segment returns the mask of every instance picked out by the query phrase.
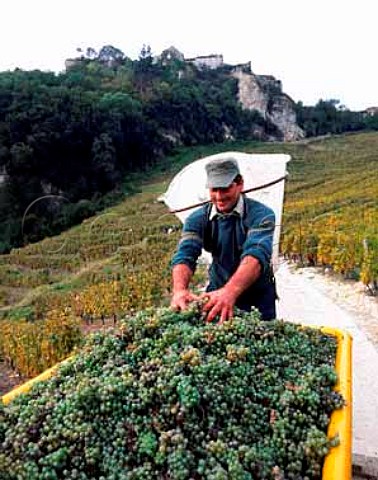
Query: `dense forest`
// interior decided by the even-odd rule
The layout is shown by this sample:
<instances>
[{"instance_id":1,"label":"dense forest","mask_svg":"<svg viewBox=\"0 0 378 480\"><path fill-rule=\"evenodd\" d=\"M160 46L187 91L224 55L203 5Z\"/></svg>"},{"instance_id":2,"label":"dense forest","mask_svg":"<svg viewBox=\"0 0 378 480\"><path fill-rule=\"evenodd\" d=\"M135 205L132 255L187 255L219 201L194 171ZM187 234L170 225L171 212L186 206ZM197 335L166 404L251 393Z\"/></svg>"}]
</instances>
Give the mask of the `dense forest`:
<instances>
[{"instance_id":1,"label":"dense forest","mask_svg":"<svg viewBox=\"0 0 378 480\"><path fill-rule=\"evenodd\" d=\"M93 214L126 194L135 187L128 179L132 172L149 170L168 154L173 153L178 147L221 143L228 138L234 140L253 140L257 127L274 136L277 127L264 118L256 111L244 110L238 100L236 79L231 77L227 66L213 70L199 69L178 59L154 59L148 46L143 48L138 59L133 61L117 48L105 46L98 53L90 49L62 73L18 70L0 73L0 253L4 253L15 247L59 232ZM377 115L368 117L359 112L351 112L339 106L337 101L320 101L314 108L297 104L298 123L309 136L378 128Z\"/></svg>"},{"instance_id":2,"label":"dense forest","mask_svg":"<svg viewBox=\"0 0 378 480\"><path fill-rule=\"evenodd\" d=\"M368 114L365 112L354 112L349 110L340 104L339 100L329 99L331 100L324 100L320 99L315 106L304 106L302 102L297 102L296 107L297 121L300 126L305 132L307 137L312 137L330 134L337 134L367 130L378 130L378 114Z\"/></svg>"}]
</instances>

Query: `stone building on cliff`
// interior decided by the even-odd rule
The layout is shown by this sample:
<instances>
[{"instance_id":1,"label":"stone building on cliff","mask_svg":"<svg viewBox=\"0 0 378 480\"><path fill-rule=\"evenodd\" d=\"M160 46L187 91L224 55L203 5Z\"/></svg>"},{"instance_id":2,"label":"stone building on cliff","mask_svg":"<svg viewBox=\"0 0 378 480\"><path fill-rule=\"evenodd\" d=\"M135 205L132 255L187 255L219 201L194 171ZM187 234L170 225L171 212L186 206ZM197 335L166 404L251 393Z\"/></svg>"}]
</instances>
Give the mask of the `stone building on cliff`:
<instances>
[{"instance_id":1,"label":"stone building on cliff","mask_svg":"<svg viewBox=\"0 0 378 480\"><path fill-rule=\"evenodd\" d=\"M284 141L296 141L305 137L303 130L298 126L295 111L295 102L286 94L282 90L282 86L281 81L270 75L258 75L252 72L251 65L251 62L230 66L230 75L238 80L238 100L245 109L258 111L264 119L268 120L275 125L281 134ZM222 54L210 54L212 55L201 56L185 59L185 63L191 64L200 69L217 69L225 66ZM160 59L168 57L183 60L185 56L174 47L171 47L161 53Z\"/></svg>"}]
</instances>

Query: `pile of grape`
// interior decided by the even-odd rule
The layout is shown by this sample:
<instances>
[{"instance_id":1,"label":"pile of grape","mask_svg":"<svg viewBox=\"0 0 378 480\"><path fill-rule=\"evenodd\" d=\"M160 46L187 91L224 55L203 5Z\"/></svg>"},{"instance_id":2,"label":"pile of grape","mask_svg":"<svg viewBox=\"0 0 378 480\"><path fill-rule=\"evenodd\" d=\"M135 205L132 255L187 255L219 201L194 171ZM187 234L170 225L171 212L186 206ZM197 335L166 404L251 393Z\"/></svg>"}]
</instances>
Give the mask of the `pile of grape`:
<instances>
[{"instance_id":1,"label":"pile of grape","mask_svg":"<svg viewBox=\"0 0 378 480\"><path fill-rule=\"evenodd\" d=\"M331 411L343 406L343 398L332 390L337 378L334 368L336 339L317 330L298 326L284 321L260 322L256 313L246 314L238 313L233 320L220 325L206 324L196 308L180 314L166 308L142 311L124 320L118 331L93 334L74 359L60 367L56 376L35 386L29 393L18 397L8 405L0 407L0 479L5 480L83 479L103 480L150 479L197 480L320 479L324 457L337 439L328 439L326 433Z\"/></svg>"}]
</instances>

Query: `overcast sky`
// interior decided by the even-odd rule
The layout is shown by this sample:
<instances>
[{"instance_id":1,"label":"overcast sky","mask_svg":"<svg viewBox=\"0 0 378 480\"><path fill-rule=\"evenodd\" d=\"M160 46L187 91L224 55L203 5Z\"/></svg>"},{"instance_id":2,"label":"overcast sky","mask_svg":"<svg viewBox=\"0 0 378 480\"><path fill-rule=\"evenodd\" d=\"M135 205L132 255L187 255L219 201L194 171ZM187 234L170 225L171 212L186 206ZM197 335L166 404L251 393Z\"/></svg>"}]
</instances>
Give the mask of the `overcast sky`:
<instances>
[{"instance_id":1,"label":"overcast sky","mask_svg":"<svg viewBox=\"0 0 378 480\"><path fill-rule=\"evenodd\" d=\"M26 70L34 69L64 71L64 59L77 56L77 48L93 47L98 51L103 45L112 45L133 59L137 58L144 44L150 45L153 54L160 54L162 50L172 45L179 49L187 58L215 53L223 54L225 63L234 64L251 61L253 73L272 75L282 81L283 91L297 101L301 100L306 105L313 105L320 99L337 99L350 110L361 110L371 106L378 106L377 15L376 0L236 0L224 2L217 0L106 0L102 2L95 0L3 0L0 12L0 71L11 70L17 67Z\"/></svg>"}]
</instances>

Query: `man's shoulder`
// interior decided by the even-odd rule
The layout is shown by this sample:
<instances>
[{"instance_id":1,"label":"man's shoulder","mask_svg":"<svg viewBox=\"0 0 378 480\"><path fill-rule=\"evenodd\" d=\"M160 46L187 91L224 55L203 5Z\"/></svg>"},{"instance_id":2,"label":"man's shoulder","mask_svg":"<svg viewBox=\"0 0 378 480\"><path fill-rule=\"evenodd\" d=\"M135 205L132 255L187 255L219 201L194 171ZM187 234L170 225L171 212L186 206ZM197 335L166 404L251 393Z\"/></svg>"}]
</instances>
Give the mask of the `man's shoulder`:
<instances>
[{"instance_id":1,"label":"man's shoulder","mask_svg":"<svg viewBox=\"0 0 378 480\"><path fill-rule=\"evenodd\" d=\"M262 217L260 216L268 217L266 216L273 217L274 219L275 215L273 209L267 205L259 201L246 197L245 198L246 217L249 218L247 217L253 218L257 216Z\"/></svg>"},{"instance_id":2,"label":"man's shoulder","mask_svg":"<svg viewBox=\"0 0 378 480\"><path fill-rule=\"evenodd\" d=\"M185 223L195 223L204 221L207 217L209 212L209 204L206 204L202 206L197 208L192 212L191 212L187 218Z\"/></svg>"}]
</instances>

